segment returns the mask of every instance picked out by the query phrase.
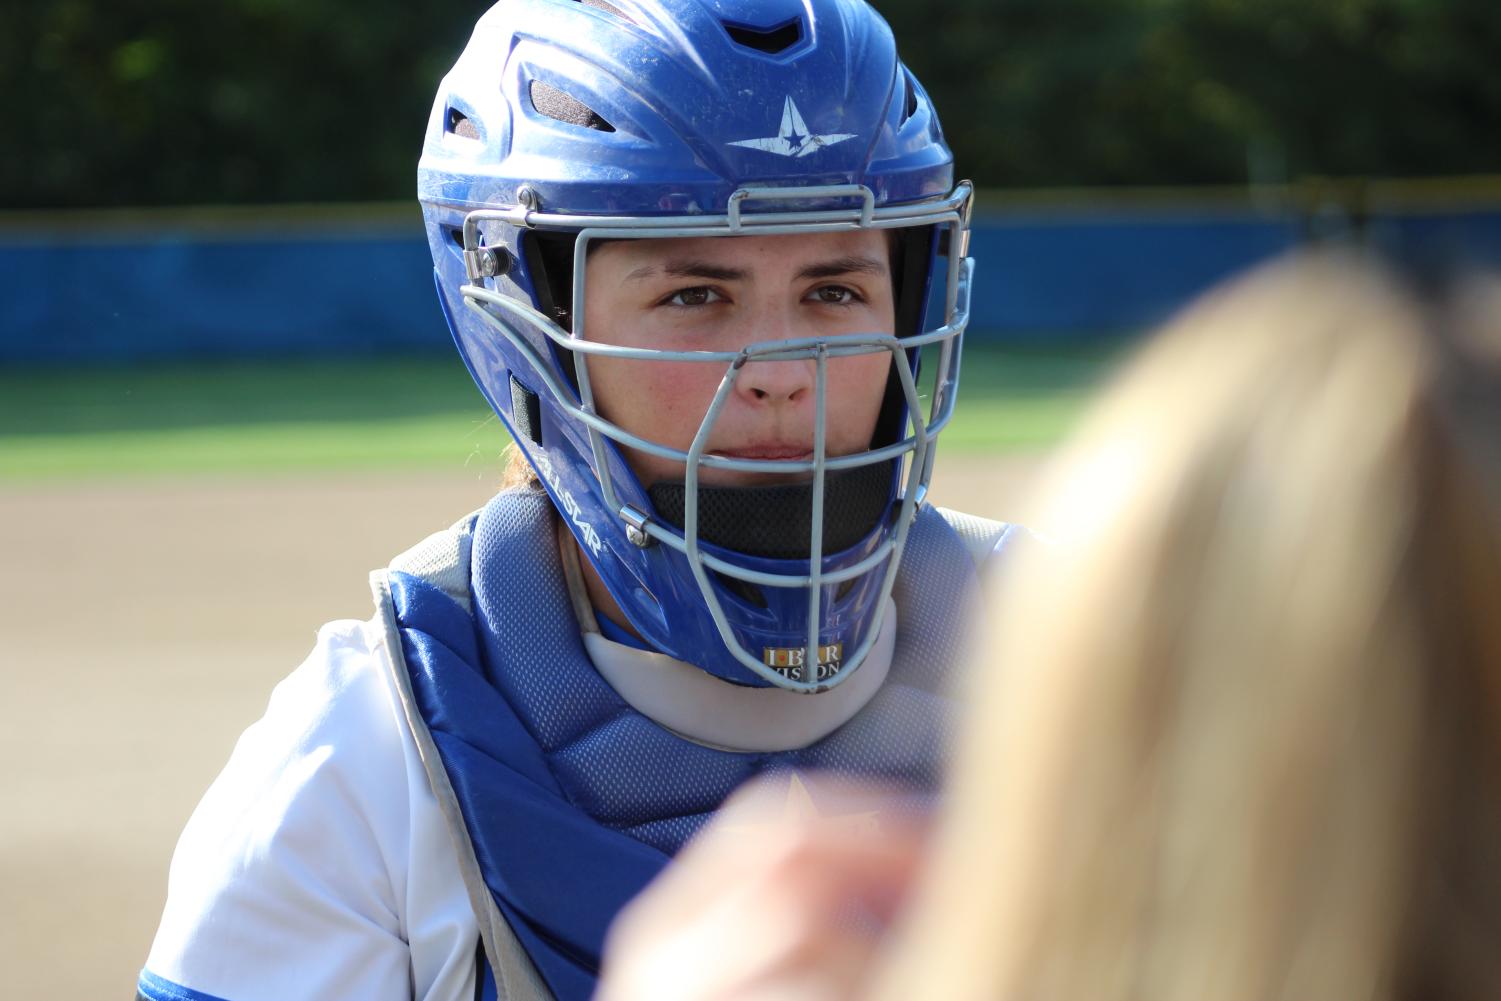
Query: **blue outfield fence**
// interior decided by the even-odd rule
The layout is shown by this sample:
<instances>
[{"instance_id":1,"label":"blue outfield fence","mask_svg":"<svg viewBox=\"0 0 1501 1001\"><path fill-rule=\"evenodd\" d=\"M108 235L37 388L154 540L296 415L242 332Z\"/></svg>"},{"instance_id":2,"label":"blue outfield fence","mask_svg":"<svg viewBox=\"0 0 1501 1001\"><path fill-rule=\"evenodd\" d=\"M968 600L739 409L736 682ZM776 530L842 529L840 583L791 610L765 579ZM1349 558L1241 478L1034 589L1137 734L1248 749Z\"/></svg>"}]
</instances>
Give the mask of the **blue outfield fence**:
<instances>
[{"instance_id":1,"label":"blue outfield fence","mask_svg":"<svg viewBox=\"0 0 1501 1001\"><path fill-rule=\"evenodd\" d=\"M435 298L426 246L416 206L365 206L0 216L0 363L121 363L146 360L447 350L448 338ZM1000 339L1079 338L1138 331L1158 321L1218 280L1312 238L1343 232L1411 257L1501 266L1501 178L1377 184L1316 189L1288 188L1236 191L982 193L971 245L979 265L970 326L978 336Z\"/></svg>"},{"instance_id":2,"label":"blue outfield fence","mask_svg":"<svg viewBox=\"0 0 1501 1001\"><path fill-rule=\"evenodd\" d=\"M382 208L321 213L274 210L265 214L164 212L95 217L69 215L63 228L49 232L46 219L0 225L0 363L83 361L111 363L163 359L371 353L446 349L448 335L436 303L431 264L418 214Z\"/></svg>"},{"instance_id":3,"label":"blue outfield fence","mask_svg":"<svg viewBox=\"0 0 1501 1001\"><path fill-rule=\"evenodd\" d=\"M1299 243L1299 227L1289 222L1252 218L1166 218L1133 214L1111 218L1061 218L1028 214L1015 216L985 216L975 228L970 245L977 269L971 325L994 336L1076 338L1138 331L1156 323L1197 294L1235 272L1287 250Z\"/></svg>"}]
</instances>

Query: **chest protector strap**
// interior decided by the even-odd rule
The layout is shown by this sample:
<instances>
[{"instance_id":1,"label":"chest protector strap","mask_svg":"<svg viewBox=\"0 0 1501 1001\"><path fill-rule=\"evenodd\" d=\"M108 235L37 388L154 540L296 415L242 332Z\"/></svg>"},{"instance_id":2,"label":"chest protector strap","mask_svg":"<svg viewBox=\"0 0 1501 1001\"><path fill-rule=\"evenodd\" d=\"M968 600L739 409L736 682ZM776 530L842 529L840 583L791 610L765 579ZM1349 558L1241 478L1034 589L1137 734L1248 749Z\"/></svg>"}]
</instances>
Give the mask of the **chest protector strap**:
<instances>
[{"instance_id":1,"label":"chest protector strap","mask_svg":"<svg viewBox=\"0 0 1501 1001\"><path fill-rule=\"evenodd\" d=\"M964 611L975 592L976 563L1003 535L1007 526L965 517L953 526L934 508L923 508L914 523L893 593L900 623L891 668L882 689L846 725L808 747L779 753L739 753L697 744L662 728L624 702L597 674L584 651L559 560L551 504L541 492L501 493L482 511L402 555L371 577L396 690L440 809L449 826L498 997L514 1001L536 998L586 999L593 992L605 931L618 910L643 888L736 787L760 772L807 768L886 777L930 794L937 786L952 713L945 686L962 644Z\"/></svg>"}]
</instances>

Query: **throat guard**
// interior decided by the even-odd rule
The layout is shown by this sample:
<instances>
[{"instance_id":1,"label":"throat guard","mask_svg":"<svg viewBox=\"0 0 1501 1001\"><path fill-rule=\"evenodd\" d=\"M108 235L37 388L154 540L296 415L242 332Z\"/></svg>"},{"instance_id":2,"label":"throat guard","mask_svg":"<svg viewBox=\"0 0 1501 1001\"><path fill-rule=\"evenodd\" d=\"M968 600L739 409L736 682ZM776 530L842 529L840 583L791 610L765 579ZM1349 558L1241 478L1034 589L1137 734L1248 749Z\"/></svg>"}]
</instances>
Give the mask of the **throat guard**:
<instances>
[{"instance_id":1,"label":"throat guard","mask_svg":"<svg viewBox=\"0 0 1501 1001\"><path fill-rule=\"evenodd\" d=\"M698 532L703 543L768 559L806 559L811 532L812 484L793 484L726 488L706 487L698 488ZM830 473L826 479L821 530L825 544L833 551L848 550L877 530L889 507L889 470L881 466L866 466ZM654 509L669 526L682 531L687 519L687 486L681 483L656 483L648 491Z\"/></svg>"}]
</instances>

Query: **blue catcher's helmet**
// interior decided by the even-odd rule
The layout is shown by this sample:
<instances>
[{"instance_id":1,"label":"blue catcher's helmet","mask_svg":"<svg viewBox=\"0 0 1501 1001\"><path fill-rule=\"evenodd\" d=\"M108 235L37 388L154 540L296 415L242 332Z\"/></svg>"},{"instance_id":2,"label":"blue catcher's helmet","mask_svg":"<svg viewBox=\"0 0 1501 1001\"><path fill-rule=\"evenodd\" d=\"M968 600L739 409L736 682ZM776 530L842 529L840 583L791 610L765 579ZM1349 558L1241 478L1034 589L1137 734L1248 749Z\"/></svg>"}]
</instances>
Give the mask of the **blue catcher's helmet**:
<instances>
[{"instance_id":1,"label":"blue catcher's helmet","mask_svg":"<svg viewBox=\"0 0 1501 1001\"><path fill-rule=\"evenodd\" d=\"M503 0L487 12L436 96L419 169L419 190L442 304L461 354L628 620L650 646L732 682L818 692L852 675L876 640L906 535L931 475L935 437L953 411L972 265L967 255L970 187L952 184L952 161L926 93L898 60L889 27L863 0ZM598 240L836 232L863 228L892 230L897 331L751 344L740 351L645 350L592 342L583 315L587 250ZM599 355L724 365L721 387L687 451L647 441L600 416L589 381L589 358ZM812 458L785 462L706 453L704 444L744 363L811 358L818 374ZM892 359L882 420L868 451L826 455L825 375L830 357L881 352ZM633 474L622 447L681 462L682 483L642 484ZM703 469L773 473L774 486L718 487L699 483ZM923 347L938 364L925 402L919 395L916 368ZM942 323L928 330L929 286L938 288Z\"/></svg>"}]
</instances>

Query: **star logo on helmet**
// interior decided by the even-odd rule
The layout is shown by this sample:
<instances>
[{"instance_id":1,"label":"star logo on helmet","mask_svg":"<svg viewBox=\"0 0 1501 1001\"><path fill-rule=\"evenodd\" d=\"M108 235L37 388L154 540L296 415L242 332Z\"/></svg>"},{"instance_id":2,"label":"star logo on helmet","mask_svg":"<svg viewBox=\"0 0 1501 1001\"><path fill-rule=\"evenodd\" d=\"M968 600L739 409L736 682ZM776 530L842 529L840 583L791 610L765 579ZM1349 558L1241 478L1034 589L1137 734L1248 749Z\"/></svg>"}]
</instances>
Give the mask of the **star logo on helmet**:
<instances>
[{"instance_id":1,"label":"star logo on helmet","mask_svg":"<svg viewBox=\"0 0 1501 1001\"><path fill-rule=\"evenodd\" d=\"M811 133L790 94L785 100L780 126L777 134L769 137L746 139L729 143L729 145L749 148L788 157L804 157L824 148L855 137L854 133L816 135Z\"/></svg>"}]
</instances>

